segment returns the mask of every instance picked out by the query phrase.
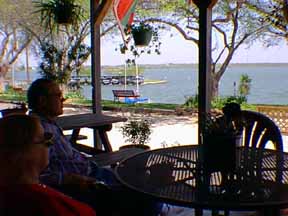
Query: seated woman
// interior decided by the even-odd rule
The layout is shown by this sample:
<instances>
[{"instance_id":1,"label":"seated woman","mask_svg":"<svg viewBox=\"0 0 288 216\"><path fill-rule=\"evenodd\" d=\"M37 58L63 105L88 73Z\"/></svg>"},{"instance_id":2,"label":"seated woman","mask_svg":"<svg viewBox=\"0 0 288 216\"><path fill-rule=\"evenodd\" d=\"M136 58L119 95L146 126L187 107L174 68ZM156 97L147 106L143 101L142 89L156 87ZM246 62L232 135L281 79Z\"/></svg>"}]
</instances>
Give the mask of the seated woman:
<instances>
[{"instance_id":1,"label":"seated woman","mask_svg":"<svg viewBox=\"0 0 288 216\"><path fill-rule=\"evenodd\" d=\"M34 116L21 115L10 115L0 119L0 205L0 215L11 216L9 215L50 216L57 216L61 215L70 216L96 216L94 210L87 205L73 199L53 189L39 183L39 174L48 164L48 147L53 144L52 139L52 135L48 133L44 133L43 129L38 118Z\"/></svg>"}]
</instances>

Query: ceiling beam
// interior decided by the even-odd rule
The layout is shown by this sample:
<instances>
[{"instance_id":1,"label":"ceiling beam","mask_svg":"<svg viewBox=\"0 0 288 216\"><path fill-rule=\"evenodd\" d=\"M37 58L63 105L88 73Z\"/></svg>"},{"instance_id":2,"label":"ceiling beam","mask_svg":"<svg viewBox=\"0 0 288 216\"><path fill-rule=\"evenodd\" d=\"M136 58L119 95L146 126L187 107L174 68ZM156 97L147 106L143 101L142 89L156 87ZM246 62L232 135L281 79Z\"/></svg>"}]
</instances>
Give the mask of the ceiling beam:
<instances>
[{"instance_id":1,"label":"ceiling beam","mask_svg":"<svg viewBox=\"0 0 288 216\"><path fill-rule=\"evenodd\" d=\"M99 3L95 11L94 12L94 21L96 25L100 25L104 19L110 8L113 2L113 0L102 0L100 4Z\"/></svg>"}]
</instances>

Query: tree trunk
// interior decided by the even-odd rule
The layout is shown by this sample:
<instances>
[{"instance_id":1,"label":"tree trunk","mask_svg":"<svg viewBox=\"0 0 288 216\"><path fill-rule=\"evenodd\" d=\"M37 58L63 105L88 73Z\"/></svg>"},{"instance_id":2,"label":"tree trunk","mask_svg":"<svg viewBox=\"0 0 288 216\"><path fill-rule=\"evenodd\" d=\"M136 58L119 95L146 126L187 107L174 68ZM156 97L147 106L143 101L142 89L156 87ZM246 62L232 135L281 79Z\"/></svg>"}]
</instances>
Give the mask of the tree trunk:
<instances>
[{"instance_id":1,"label":"tree trunk","mask_svg":"<svg viewBox=\"0 0 288 216\"><path fill-rule=\"evenodd\" d=\"M61 90L63 95L67 94L68 92L68 88L66 84L61 83L60 85L59 83L59 86Z\"/></svg>"},{"instance_id":2,"label":"tree trunk","mask_svg":"<svg viewBox=\"0 0 288 216\"><path fill-rule=\"evenodd\" d=\"M5 81L4 83L5 80L3 76L1 74L0 77L0 93L3 93L5 90Z\"/></svg>"},{"instance_id":3,"label":"tree trunk","mask_svg":"<svg viewBox=\"0 0 288 216\"><path fill-rule=\"evenodd\" d=\"M30 83L30 76L29 61L29 50L27 46L25 50L26 52L25 51L26 56L25 54L26 60L26 65L25 67L26 71L26 76L28 86Z\"/></svg>"},{"instance_id":4,"label":"tree trunk","mask_svg":"<svg viewBox=\"0 0 288 216\"><path fill-rule=\"evenodd\" d=\"M9 68L8 64L3 63L5 64L0 65L0 91L1 93L5 91L5 85L4 80L5 82L5 77L9 69Z\"/></svg>"},{"instance_id":5,"label":"tree trunk","mask_svg":"<svg viewBox=\"0 0 288 216\"><path fill-rule=\"evenodd\" d=\"M215 76L211 76L211 97L212 101L215 97L218 97L219 91L219 81Z\"/></svg>"}]
</instances>

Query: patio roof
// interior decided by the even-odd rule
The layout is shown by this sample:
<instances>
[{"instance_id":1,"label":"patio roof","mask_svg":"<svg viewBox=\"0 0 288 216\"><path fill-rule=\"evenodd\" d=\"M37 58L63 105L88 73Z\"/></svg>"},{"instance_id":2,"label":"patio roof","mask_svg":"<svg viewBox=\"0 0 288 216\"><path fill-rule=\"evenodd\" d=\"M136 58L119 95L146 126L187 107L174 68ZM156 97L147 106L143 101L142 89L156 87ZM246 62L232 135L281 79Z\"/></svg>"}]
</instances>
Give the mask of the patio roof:
<instances>
[{"instance_id":1,"label":"patio roof","mask_svg":"<svg viewBox=\"0 0 288 216\"><path fill-rule=\"evenodd\" d=\"M199 114L208 112L210 109L211 101L208 94L211 89L209 80L211 79L211 27L212 7L216 4L217 0L192 0L199 9L199 46L198 74L199 80L198 89L199 97L198 112ZM102 0L100 4L99 0L90 0L90 16L91 38L91 66L92 88L92 101L93 113L101 115L102 113L101 98L101 61L100 38L100 25L109 8L112 4L114 0ZM201 139L200 135L202 130L200 126L203 120L201 115L199 115L198 126L199 127L198 138L199 144L201 143ZM192 2L188 1L190 3Z\"/></svg>"}]
</instances>

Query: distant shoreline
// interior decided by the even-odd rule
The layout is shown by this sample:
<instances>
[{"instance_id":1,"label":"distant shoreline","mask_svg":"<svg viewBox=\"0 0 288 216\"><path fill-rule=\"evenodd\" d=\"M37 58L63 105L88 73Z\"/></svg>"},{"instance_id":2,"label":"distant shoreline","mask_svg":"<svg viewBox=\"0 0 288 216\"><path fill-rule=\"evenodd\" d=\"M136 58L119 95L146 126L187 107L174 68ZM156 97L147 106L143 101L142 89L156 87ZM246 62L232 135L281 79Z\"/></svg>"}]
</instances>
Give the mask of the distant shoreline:
<instances>
[{"instance_id":1,"label":"distant shoreline","mask_svg":"<svg viewBox=\"0 0 288 216\"><path fill-rule=\"evenodd\" d=\"M180 64L169 63L165 64L143 64L139 65L140 67L147 68L154 67L152 68L163 67L198 67L198 64L191 63L183 64L185 63ZM267 67L276 66L283 66L287 65L288 68L288 62L286 63L230 63L228 67L233 66L242 66L240 67L246 66L250 66L248 67L255 66L263 66L261 67L269 66ZM124 63L123 65L102 65L102 68L115 68L119 67L123 68L124 67ZM89 65L88 67L90 67Z\"/></svg>"},{"instance_id":2,"label":"distant shoreline","mask_svg":"<svg viewBox=\"0 0 288 216\"><path fill-rule=\"evenodd\" d=\"M188 67L197 68L198 66L198 64L190 63L169 63L165 64L140 64L139 67L142 68L163 68L168 67L166 68L172 67L176 68L181 67L181 68L185 67L190 68ZM288 68L288 62L286 63L230 63L228 67L228 68L231 67L260 67L258 66L264 67L268 67L287 66ZM105 69L109 70L109 68L112 69L119 68L122 70L124 70L124 64L122 65L101 65L102 71L103 72L105 73ZM22 68L15 68L15 72L22 72L26 70ZM36 70L37 72L37 67L31 67L30 70L35 72ZM86 65L88 66L84 66L83 68L91 68L91 65Z\"/></svg>"}]
</instances>

